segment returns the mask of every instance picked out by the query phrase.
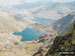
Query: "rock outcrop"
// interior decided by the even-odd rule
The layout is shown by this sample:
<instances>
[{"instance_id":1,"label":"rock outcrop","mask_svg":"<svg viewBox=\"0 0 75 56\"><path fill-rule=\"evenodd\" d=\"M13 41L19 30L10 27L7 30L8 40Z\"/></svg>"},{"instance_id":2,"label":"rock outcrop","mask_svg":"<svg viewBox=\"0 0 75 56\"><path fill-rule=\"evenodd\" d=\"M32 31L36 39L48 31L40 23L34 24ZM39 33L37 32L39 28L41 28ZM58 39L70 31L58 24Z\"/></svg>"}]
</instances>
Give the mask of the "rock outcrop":
<instances>
[{"instance_id":1,"label":"rock outcrop","mask_svg":"<svg viewBox=\"0 0 75 56\"><path fill-rule=\"evenodd\" d=\"M51 39L47 39L46 41L49 41L44 44L44 46L38 50L33 56L60 56L60 54L58 54L61 51L62 52L62 51L72 51L72 52L75 52L75 21L71 24L71 26L69 26L69 29L67 31L65 31L66 33L64 33L64 35L59 35L59 36L57 36L53 39L53 43L48 45L48 46L46 44L51 43L50 41L51 41ZM43 42L44 43L44 37L40 38L41 41L38 42ZM43 47L46 46L46 48ZM47 36L45 38L47 38ZM49 36L50 37L50 36ZM41 39L42 39L42 40ZM46 49L47 48L47 49Z\"/></svg>"},{"instance_id":2,"label":"rock outcrop","mask_svg":"<svg viewBox=\"0 0 75 56\"><path fill-rule=\"evenodd\" d=\"M57 55L60 56L56 53L61 52L68 51L66 52L70 51L75 52L75 22L74 20L73 27L63 36L58 36L56 37L52 46L48 51L46 55L47 56L55 56Z\"/></svg>"},{"instance_id":3,"label":"rock outcrop","mask_svg":"<svg viewBox=\"0 0 75 56\"><path fill-rule=\"evenodd\" d=\"M67 30L69 27L71 23L72 25L72 23L75 19L75 10L74 12L70 13L66 16L63 17L53 24L53 29L59 33L64 34L65 30Z\"/></svg>"}]
</instances>

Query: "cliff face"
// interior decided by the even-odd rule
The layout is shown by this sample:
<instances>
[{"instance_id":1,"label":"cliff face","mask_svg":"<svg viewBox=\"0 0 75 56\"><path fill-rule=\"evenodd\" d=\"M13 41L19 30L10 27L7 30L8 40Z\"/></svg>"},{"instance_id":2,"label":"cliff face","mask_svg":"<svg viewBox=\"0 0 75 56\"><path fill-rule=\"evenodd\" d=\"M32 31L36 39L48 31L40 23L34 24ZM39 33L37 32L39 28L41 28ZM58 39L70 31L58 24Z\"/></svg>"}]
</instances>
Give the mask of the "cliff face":
<instances>
[{"instance_id":1,"label":"cliff face","mask_svg":"<svg viewBox=\"0 0 75 56\"><path fill-rule=\"evenodd\" d=\"M57 52L64 51L71 51L75 52L75 22L74 20L73 26L67 33L66 32L64 36L58 36L56 37L52 46L48 51L46 55L44 56L59 56L61 55L57 54Z\"/></svg>"},{"instance_id":2,"label":"cliff face","mask_svg":"<svg viewBox=\"0 0 75 56\"><path fill-rule=\"evenodd\" d=\"M45 56L45 54L46 54L48 50L51 46L53 44L53 40L54 40L56 35L46 35L44 36L43 36L36 40L38 43L43 43L43 45L37 50L38 51L34 53L33 56ZM37 46L37 48L38 48L38 47Z\"/></svg>"},{"instance_id":3,"label":"cliff face","mask_svg":"<svg viewBox=\"0 0 75 56\"><path fill-rule=\"evenodd\" d=\"M53 24L53 29L60 33L64 33L67 28L69 28L70 24L72 24L72 23L75 19L75 11L71 13L70 13L66 16L63 17Z\"/></svg>"},{"instance_id":4,"label":"cliff face","mask_svg":"<svg viewBox=\"0 0 75 56\"><path fill-rule=\"evenodd\" d=\"M45 36L45 38L47 38L47 40L46 39L44 39L44 37L40 38L41 42L45 43L43 41L46 40L45 42L46 42L45 44L43 45L43 47L41 48L33 56L61 56L58 54L57 53L61 51L74 51L75 52L75 21L71 24L71 26L70 25L68 31L65 31L66 33L64 33L64 35L62 36L60 35L60 36L56 36L53 41L52 41L53 43L52 44L49 44L49 43L51 43L50 41L51 41L51 39L48 39L51 38L50 35L49 38L47 38L48 36ZM45 49L44 46L48 46ZM48 41L48 42L47 42ZM48 44L48 45L47 45ZM46 49L47 48L47 49Z\"/></svg>"}]
</instances>

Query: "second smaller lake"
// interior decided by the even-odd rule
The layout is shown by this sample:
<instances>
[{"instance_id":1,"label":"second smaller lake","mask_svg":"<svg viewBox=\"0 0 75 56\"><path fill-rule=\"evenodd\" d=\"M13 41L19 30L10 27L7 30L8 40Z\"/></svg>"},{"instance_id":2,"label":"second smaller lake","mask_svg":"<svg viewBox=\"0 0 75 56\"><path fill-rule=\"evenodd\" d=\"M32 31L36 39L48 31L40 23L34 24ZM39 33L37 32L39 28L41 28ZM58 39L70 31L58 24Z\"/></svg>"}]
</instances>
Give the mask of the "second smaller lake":
<instances>
[{"instance_id":1,"label":"second smaller lake","mask_svg":"<svg viewBox=\"0 0 75 56\"><path fill-rule=\"evenodd\" d=\"M45 35L45 34L36 30L29 28L24 29L22 32L14 32L13 34L17 36L18 34L18 36L22 36L21 42L22 40L22 42L25 41L31 41L36 39L40 37L41 36Z\"/></svg>"},{"instance_id":2,"label":"second smaller lake","mask_svg":"<svg viewBox=\"0 0 75 56\"><path fill-rule=\"evenodd\" d=\"M15 14L17 15L13 15L15 16L17 20L25 19L29 19L33 21L37 22L41 24L50 24L55 22L55 20L50 19L40 18L32 16L25 16L21 14Z\"/></svg>"}]
</instances>

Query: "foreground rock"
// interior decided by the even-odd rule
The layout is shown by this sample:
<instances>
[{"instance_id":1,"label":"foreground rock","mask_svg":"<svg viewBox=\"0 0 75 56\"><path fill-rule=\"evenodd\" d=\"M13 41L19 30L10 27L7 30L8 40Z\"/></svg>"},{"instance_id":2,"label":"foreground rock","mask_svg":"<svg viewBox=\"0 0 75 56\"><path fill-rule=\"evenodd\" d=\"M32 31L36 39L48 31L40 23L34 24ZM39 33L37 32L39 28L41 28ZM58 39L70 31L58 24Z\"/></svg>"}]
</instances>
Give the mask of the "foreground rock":
<instances>
[{"instance_id":1,"label":"foreground rock","mask_svg":"<svg viewBox=\"0 0 75 56\"><path fill-rule=\"evenodd\" d=\"M50 46L49 45L48 51L42 48L32 56L60 56L59 52L62 51L60 52L66 51L70 51L75 52L75 20L72 27L71 26L67 33L66 32L64 36L57 36L54 40L53 44ZM74 54L73 53L73 55L74 55Z\"/></svg>"}]
</instances>

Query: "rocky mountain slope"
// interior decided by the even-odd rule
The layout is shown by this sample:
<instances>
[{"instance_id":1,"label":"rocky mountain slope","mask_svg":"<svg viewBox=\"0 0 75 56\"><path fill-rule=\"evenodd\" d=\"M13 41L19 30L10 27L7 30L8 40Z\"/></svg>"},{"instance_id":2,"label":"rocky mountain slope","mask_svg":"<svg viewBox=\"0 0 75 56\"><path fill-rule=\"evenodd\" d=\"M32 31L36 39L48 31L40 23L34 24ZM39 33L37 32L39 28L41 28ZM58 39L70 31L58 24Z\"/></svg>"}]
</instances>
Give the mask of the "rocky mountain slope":
<instances>
[{"instance_id":1,"label":"rocky mountain slope","mask_svg":"<svg viewBox=\"0 0 75 56\"><path fill-rule=\"evenodd\" d=\"M60 19L56 22L53 24L53 29L57 31L59 32L57 33L63 33L70 25L75 19L75 11L71 13L70 13L66 16L64 16L64 17Z\"/></svg>"},{"instance_id":2,"label":"rocky mountain slope","mask_svg":"<svg viewBox=\"0 0 75 56\"><path fill-rule=\"evenodd\" d=\"M30 26L29 24L29 26L35 29L38 29L42 32L44 32L49 35L42 36L39 38L35 40L28 42L24 41L26 42L22 42L20 41L21 37L19 36L15 36L14 37L13 32L17 32L21 31L26 27L28 26L23 22L29 23L30 24L34 22L27 20L24 19L19 21L15 19L14 18L12 15L15 14L16 11L16 15L18 12L22 13L22 12L26 14L23 15L27 14L26 10L25 12L23 11L20 12L20 10L16 10L15 12L13 11L15 10L11 11L13 12L15 13L13 13L9 12L9 13L5 11L0 11L0 56L43 56L48 55L46 56L50 55L54 55L49 53L51 53L61 50L57 48L60 47L59 45L61 45L62 40L66 37L73 37L73 38L71 42L73 43L71 44L74 44L74 39L73 35L74 36L75 34L72 32L69 33L72 35L72 36L69 36L69 34L68 32L65 36L61 36L57 36L56 34L57 33L53 31L55 30L60 32L64 30L68 27L69 27L69 26L72 22L73 21L75 20L75 12L72 13L57 21L57 23L55 23L53 27L54 27L54 30L53 30L51 26L49 25L45 25L37 24L37 23ZM42 11L43 13L48 15L51 16L48 14L52 11L52 12L55 18L57 17L57 12L53 13L54 11L53 12L52 9L49 13L49 7L47 10L48 10L47 12L46 9L45 9ZM67 43L66 42L70 41L68 40L67 39L67 38L66 38L64 42L64 45L67 46L69 46L65 44ZM39 13L38 12L35 16L34 14L35 17L37 14L37 16L41 14L41 15L42 16L38 16L40 17L45 16L40 13L42 12ZM33 17L33 15L29 13L29 15L32 15ZM55 46L56 46L56 48L52 48ZM58 47L57 45L56 45L55 44L58 44ZM57 10L60 11L61 11L62 10ZM48 17L47 15L46 18ZM52 35L53 32L54 34ZM58 38L61 37L63 38ZM70 39L72 38L68 38L69 39ZM56 42L57 40L57 43L55 43ZM71 43L68 44L70 45ZM69 50L71 49L66 49ZM58 12L60 13L62 12ZM52 42L54 41L54 43ZM58 43L59 42L61 43Z\"/></svg>"},{"instance_id":3,"label":"rocky mountain slope","mask_svg":"<svg viewBox=\"0 0 75 56\"><path fill-rule=\"evenodd\" d=\"M68 20L69 19L69 21L71 21L71 23L68 25L67 30L65 30L65 32L62 35L59 35L53 38L53 40L51 39L51 37L50 37L51 35L50 35L49 38L47 38L48 36L45 36L45 38L47 38L46 40L44 40L44 37L41 38L40 40L41 40L41 42L46 41L46 43L43 45L43 47L39 49L33 56L59 56L59 54L57 53L58 52L62 51L61 49L63 48L64 45L65 47L63 51L74 51L75 52L75 21L74 20L70 18L70 19L69 18L64 18ZM72 16L72 14L74 19L75 19L74 16L75 14L74 13L70 14ZM65 22L67 25L69 22ZM51 40L52 40L52 44L48 44L51 43ZM63 31L64 29L60 31ZM44 46L47 46L44 48ZM60 24L62 24L62 22ZM62 28L64 25L63 25ZM62 35L64 35L62 36ZM72 21L73 20L73 21ZM64 21L63 22L64 22ZM66 26L65 26L66 27ZM49 38L50 38L50 39Z\"/></svg>"},{"instance_id":4,"label":"rocky mountain slope","mask_svg":"<svg viewBox=\"0 0 75 56\"><path fill-rule=\"evenodd\" d=\"M9 13L1 11L0 12L0 56L22 56L26 55L27 56L31 56L28 54L27 53L25 49L25 47L22 42L20 42L21 37L19 36L15 36L14 37L13 32L17 31L18 32L25 28L26 26L23 24L18 22L13 19L15 17L12 17Z\"/></svg>"},{"instance_id":5,"label":"rocky mountain slope","mask_svg":"<svg viewBox=\"0 0 75 56\"><path fill-rule=\"evenodd\" d=\"M11 14L4 11L5 12L1 11L0 12L0 33L1 31L6 33L11 32L20 31L26 27L25 24L20 23L15 20L14 19L14 18Z\"/></svg>"},{"instance_id":6,"label":"rocky mountain slope","mask_svg":"<svg viewBox=\"0 0 75 56\"><path fill-rule=\"evenodd\" d=\"M65 16L61 18L54 23L50 24L43 24L35 23L37 24L32 24L30 27L38 30L47 34L62 34L66 31L65 30L69 29L70 24L75 20L75 11L72 12Z\"/></svg>"},{"instance_id":7,"label":"rocky mountain slope","mask_svg":"<svg viewBox=\"0 0 75 56\"><path fill-rule=\"evenodd\" d=\"M11 14L4 11L5 12L1 11L0 12L0 56L33 56L34 52L35 53L42 48L46 50L47 52L47 48L50 48L47 46L51 46L52 43L52 39L53 40L55 36L52 36L52 35L45 37L47 36L41 37L40 38L33 41L29 41L31 42L28 41L22 42L21 41L20 42L21 38L22 37L13 35L13 32L20 32L21 31L26 27L28 26L26 25L25 24L20 22L21 21L16 21L12 15L11 17ZM45 46L43 45L46 44ZM50 41L51 43L49 43ZM49 38L50 37L52 38Z\"/></svg>"},{"instance_id":8,"label":"rocky mountain slope","mask_svg":"<svg viewBox=\"0 0 75 56\"><path fill-rule=\"evenodd\" d=\"M55 36L50 35L52 36L47 36L47 38L45 38L46 36L44 38L40 37L40 38L33 41L28 42L30 41L26 42L27 41L23 42L19 41L22 39L20 38L22 37L13 35L13 32L20 32L21 31L26 27L28 26L20 21L16 21L13 16L9 13L8 13L5 11L0 11L0 56L33 56L33 54L37 52L39 49L40 51L40 48L46 49L47 52L47 47L50 46L51 46L52 42L52 40L53 40ZM46 44L45 46L43 45ZM51 43L49 43L50 41ZM52 38L49 38L50 37ZM46 41L47 40L49 41Z\"/></svg>"},{"instance_id":9,"label":"rocky mountain slope","mask_svg":"<svg viewBox=\"0 0 75 56\"><path fill-rule=\"evenodd\" d=\"M66 32L64 36L58 36L56 37L52 46L49 50L45 56L59 56L61 55L56 52L60 52L67 51L75 52L75 21L74 21L71 28L69 28L71 29L67 31L69 32ZM75 55L74 53L73 55Z\"/></svg>"}]
</instances>

